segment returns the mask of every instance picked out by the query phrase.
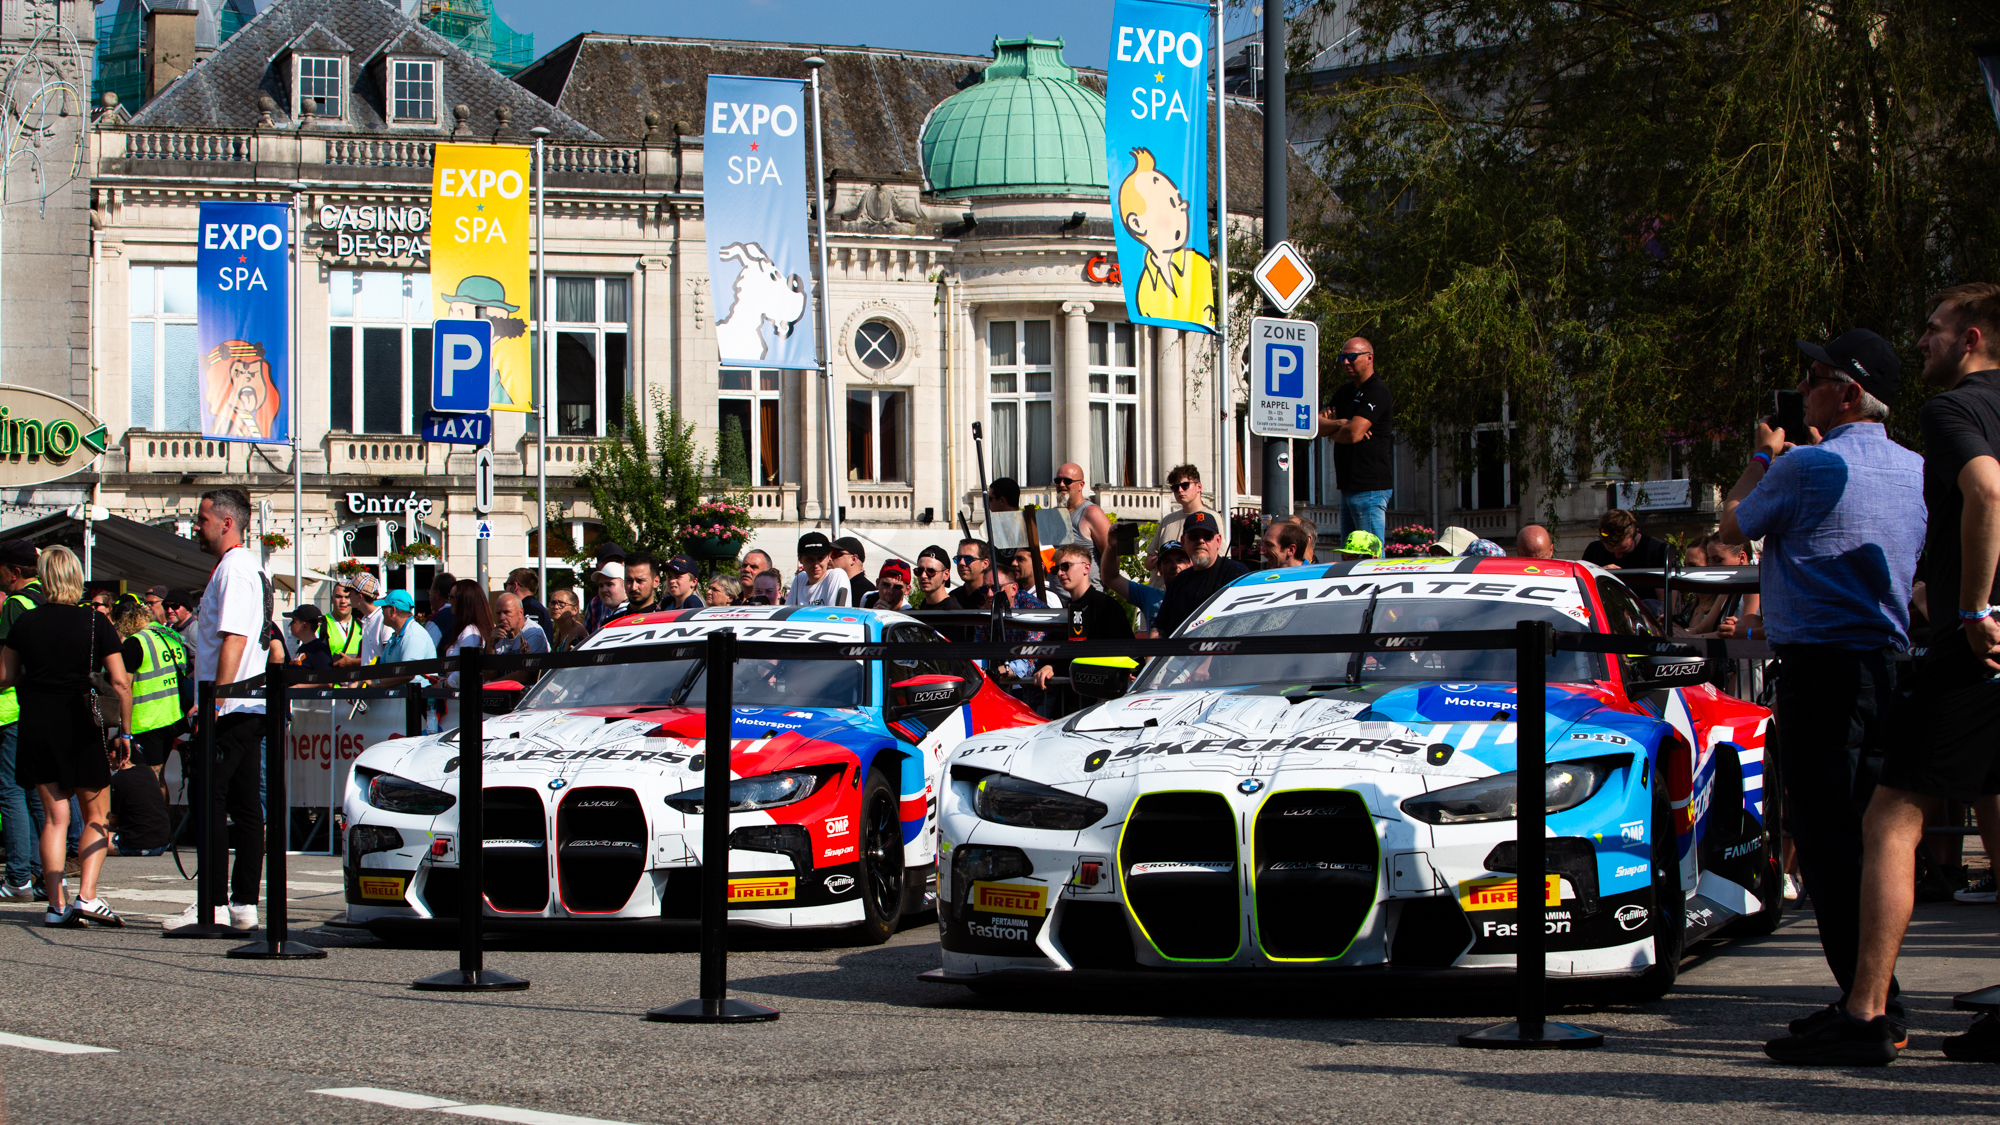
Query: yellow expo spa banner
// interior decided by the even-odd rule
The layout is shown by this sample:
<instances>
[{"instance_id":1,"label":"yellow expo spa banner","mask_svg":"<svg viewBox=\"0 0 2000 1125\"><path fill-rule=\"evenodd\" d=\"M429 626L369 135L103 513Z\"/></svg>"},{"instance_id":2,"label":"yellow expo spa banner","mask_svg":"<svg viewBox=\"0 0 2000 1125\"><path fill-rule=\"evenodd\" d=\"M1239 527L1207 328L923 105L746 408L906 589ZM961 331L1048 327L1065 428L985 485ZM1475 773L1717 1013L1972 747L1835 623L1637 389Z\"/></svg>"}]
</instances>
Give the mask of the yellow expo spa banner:
<instances>
[{"instance_id":1,"label":"yellow expo spa banner","mask_svg":"<svg viewBox=\"0 0 2000 1125\"><path fill-rule=\"evenodd\" d=\"M430 258L434 319L486 318L492 325L492 410L523 412L533 411L533 369L529 331L530 297L529 147L521 146L439 144L435 151Z\"/></svg>"}]
</instances>

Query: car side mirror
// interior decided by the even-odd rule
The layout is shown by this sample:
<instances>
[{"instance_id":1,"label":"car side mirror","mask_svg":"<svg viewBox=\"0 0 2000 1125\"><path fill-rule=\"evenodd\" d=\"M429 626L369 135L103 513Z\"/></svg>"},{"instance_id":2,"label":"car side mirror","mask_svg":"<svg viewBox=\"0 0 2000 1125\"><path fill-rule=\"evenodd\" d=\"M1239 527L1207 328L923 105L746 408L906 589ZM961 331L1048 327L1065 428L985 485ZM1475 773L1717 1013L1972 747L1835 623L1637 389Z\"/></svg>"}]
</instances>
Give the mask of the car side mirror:
<instances>
[{"instance_id":1,"label":"car side mirror","mask_svg":"<svg viewBox=\"0 0 2000 1125\"><path fill-rule=\"evenodd\" d=\"M935 673L926 673L889 684L888 716L893 718L907 713L951 707L959 703L966 689L966 681L960 676Z\"/></svg>"},{"instance_id":2,"label":"car side mirror","mask_svg":"<svg viewBox=\"0 0 2000 1125\"><path fill-rule=\"evenodd\" d=\"M1097 699L1114 699L1126 693L1137 663L1129 658L1112 657L1108 658L1080 658L1070 661L1070 686L1080 696Z\"/></svg>"}]
</instances>

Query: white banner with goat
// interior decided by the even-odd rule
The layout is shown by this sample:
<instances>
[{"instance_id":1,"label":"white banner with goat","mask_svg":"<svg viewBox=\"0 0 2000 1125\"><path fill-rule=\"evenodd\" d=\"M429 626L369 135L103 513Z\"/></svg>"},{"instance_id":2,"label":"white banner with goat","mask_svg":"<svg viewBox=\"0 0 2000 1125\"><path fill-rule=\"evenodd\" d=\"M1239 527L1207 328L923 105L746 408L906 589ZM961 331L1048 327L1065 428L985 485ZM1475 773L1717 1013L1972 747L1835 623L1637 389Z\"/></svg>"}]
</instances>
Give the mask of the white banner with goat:
<instances>
[{"instance_id":1,"label":"white banner with goat","mask_svg":"<svg viewBox=\"0 0 2000 1125\"><path fill-rule=\"evenodd\" d=\"M807 229L807 177L803 85L801 80L710 75L705 120L703 191L709 279L721 364L771 368L818 369L815 318L810 315L810 246Z\"/></svg>"}]
</instances>

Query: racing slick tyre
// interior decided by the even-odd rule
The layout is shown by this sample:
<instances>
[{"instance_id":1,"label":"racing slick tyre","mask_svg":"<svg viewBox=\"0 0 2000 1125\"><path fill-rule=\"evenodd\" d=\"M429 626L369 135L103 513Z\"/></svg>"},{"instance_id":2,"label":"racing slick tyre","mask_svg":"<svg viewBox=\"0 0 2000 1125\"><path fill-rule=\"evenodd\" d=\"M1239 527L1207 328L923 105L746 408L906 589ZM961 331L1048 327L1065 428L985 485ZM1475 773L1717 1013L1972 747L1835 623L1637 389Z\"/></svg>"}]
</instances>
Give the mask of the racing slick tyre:
<instances>
[{"instance_id":1,"label":"racing slick tyre","mask_svg":"<svg viewBox=\"0 0 2000 1125\"><path fill-rule=\"evenodd\" d=\"M1643 1002L1659 999L1671 990L1676 980L1685 945L1686 897L1682 890L1672 811L1664 791L1663 780L1656 772L1650 825L1654 912L1653 939L1654 965L1633 982L1624 994L1630 999Z\"/></svg>"},{"instance_id":2,"label":"racing slick tyre","mask_svg":"<svg viewBox=\"0 0 2000 1125\"><path fill-rule=\"evenodd\" d=\"M857 928L860 939L867 944L882 944L897 932L903 915L905 872L899 791L881 770L871 770L864 790L861 808L860 854L862 866L861 892L864 920Z\"/></svg>"}]
</instances>

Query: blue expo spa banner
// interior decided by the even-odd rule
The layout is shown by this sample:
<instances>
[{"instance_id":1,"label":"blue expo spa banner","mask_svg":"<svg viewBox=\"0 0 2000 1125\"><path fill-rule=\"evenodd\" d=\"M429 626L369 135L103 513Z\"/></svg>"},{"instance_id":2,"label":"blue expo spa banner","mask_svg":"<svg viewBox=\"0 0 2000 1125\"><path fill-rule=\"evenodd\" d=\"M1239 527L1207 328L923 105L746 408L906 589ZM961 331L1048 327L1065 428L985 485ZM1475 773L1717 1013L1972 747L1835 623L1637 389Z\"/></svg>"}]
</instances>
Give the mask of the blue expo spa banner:
<instances>
[{"instance_id":1,"label":"blue expo spa banner","mask_svg":"<svg viewBox=\"0 0 2000 1125\"><path fill-rule=\"evenodd\" d=\"M806 188L807 174L802 85L799 80L709 75L704 145L704 201L709 277L721 363L816 370L819 366L816 334L809 306L811 269Z\"/></svg>"},{"instance_id":2,"label":"blue expo spa banner","mask_svg":"<svg viewBox=\"0 0 2000 1125\"><path fill-rule=\"evenodd\" d=\"M1117 0L1107 87L1106 137L1108 185L1116 220L1114 228L1129 320L1193 331L1214 332L1216 296L1208 236L1206 117L1208 91L1205 30L1209 21L1208 5L1166 0Z\"/></svg>"},{"instance_id":3,"label":"blue expo spa banner","mask_svg":"<svg viewBox=\"0 0 2000 1125\"><path fill-rule=\"evenodd\" d=\"M209 438L264 443L289 443L290 361L288 339L291 300L288 252L289 206L280 204L204 203L200 206L197 269L197 337L202 435Z\"/></svg>"}]
</instances>

